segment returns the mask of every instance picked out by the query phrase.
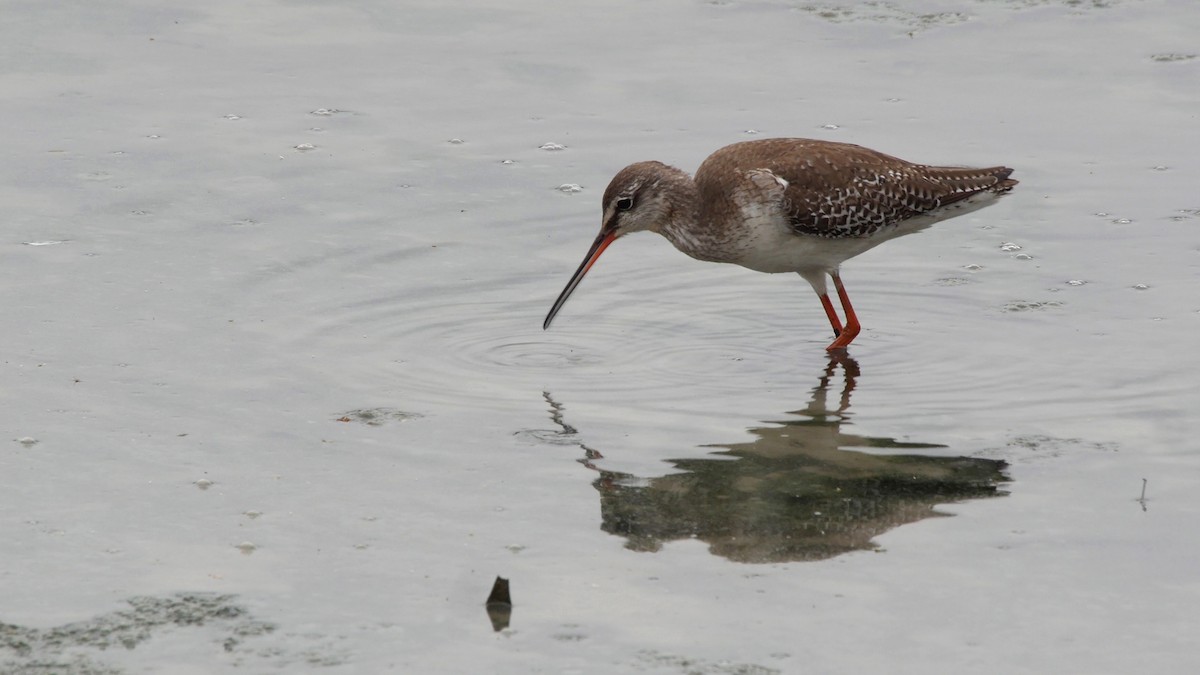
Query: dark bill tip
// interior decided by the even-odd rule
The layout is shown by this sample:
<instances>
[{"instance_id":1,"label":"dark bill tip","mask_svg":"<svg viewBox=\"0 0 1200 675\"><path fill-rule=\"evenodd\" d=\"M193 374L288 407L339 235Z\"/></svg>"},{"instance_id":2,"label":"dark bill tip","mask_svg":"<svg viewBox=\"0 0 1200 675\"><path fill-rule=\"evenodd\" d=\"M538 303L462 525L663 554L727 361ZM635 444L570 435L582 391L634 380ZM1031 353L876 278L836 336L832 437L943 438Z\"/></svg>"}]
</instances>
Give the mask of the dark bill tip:
<instances>
[{"instance_id":1,"label":"dark bill tip","mask_svg":"<svg viewBox=\"0 0 1200 675\"><path fill-rule=\"evenodd\" d=\"M543 330L548 329L553 319L592 266L608 246L616 239L616 234L601 232L594 242L580 265L554 303L547 315L543 324Z\"/></svg>"}]
</instances>

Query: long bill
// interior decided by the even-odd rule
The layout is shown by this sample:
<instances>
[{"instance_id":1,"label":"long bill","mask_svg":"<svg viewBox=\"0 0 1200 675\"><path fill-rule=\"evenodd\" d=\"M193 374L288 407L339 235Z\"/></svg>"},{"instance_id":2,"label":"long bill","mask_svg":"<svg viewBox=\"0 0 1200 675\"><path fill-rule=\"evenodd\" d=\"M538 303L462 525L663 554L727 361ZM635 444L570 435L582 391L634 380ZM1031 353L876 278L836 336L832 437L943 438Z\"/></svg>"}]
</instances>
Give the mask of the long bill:
<instances>
[{"instance_id":1,"label":"long bill","mask_svg":"<svg viewBox=\"0 0 1200 675\"><path fill-rule=\"evenodd\" d=\"M558 312L590 269L604 251L617 237L615 233L602 231L595 240L582 262L554 303L546 317L542 329L547 329Z\"/></svg>"}]
</instances>

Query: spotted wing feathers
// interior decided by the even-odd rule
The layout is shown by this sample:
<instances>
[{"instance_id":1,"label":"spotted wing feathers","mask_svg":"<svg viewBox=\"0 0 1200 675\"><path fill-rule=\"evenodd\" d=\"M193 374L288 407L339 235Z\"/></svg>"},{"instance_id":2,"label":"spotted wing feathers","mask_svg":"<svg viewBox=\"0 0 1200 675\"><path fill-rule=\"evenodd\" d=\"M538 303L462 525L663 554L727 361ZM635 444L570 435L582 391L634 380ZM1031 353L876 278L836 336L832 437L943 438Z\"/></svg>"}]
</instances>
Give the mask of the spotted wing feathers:
<instances>
[{"instance_id":1,"label":"spotted wing feathers","mask_svg":"<svg viewBox=\"0 0 1200 675\"><path fill-rule=\"evenodd\" d=\"M790 227L799 234L828 238L866 237L919 216L945 214L949 205L965 206L975 195L991 197L1008 191L1018 183L1008 177L1013 170L1005 167L979 168L938 167L916 164L857 145L808 139L765 139L734 144L717 151L702 164L695 177L709 212L719 212L731 186L741 184L756 171L769 171L784 188L779 206ZM778 194L777 188L763 194Z\"/></svg>"},{"instance_id":2,"label":"spotted wing feathers","mask_svg":"<svg viewBox=\"0 0 1200 675\"><path fill-rule=\"evenodd\" d=\"M798 174L799 180L791 180L785 198L789 223L797 233L828 238L865 237L918 216L934 215L945 207L985 193L999 194L1011 190L1018 182L1008 178L1013 170L1006 167L976 168L936 167L913 164L868 150L875 160L820 169L820 164Z\"/></svg>"}]
</instances>

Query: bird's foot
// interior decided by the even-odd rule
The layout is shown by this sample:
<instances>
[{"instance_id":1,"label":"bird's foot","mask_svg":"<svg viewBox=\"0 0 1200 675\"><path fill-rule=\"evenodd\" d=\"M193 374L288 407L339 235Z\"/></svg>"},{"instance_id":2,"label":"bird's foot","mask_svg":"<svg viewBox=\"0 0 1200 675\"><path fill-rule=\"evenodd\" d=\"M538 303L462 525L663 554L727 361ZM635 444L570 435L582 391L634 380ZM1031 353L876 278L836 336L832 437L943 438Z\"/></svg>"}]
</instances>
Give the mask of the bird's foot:
<instances>
[{"instance_id":1,"label":"bird's foot","mask_svg":"<svg viewBox=\"0 0 1200 675\"><path fill-rule=\"evenodd\" d=\"M856 338L860 331L860 326L856 324L847 324L844 329L838 332L836 338L827 348L827 352L833 353L838 350L844 352L850 343Z\"/></svg>"}]
</instances>

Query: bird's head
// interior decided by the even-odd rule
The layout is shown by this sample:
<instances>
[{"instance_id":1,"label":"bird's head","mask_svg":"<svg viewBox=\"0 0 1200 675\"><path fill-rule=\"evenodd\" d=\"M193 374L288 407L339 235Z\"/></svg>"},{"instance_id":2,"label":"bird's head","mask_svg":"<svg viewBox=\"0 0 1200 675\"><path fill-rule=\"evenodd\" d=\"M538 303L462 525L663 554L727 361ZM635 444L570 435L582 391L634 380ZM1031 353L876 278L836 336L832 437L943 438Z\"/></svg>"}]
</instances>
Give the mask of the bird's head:
<instances>
[{"instance_id":1,"label":"bird's head","mask_svg":"<svg viewBox=\"0 0 1200 675\"><path fill-rule=\"evenodd\" d=\"M603 198L603 212L601 229L583 261L553 305L544 322L543 328L548 328L554 317L583 278L607 247L618 238L630 233L641 231L661 231L662 226L670 220L675 210L672 186L680 182L690 182L690 178L680 170L656 161L647 161L629 165L616 174L606 189Z\"/></svg>"},{"instance_id":2,"label":"bird's head","mask_svg":"<svg viewBox=\"0 0 1200 675\"><path fill-rule=\"evenodd\" d=\"M630 233L647 230L656 231L669 219L673 211L670 188L676 173L683 174L678 170L656 161L647 161L629 165L614 177L604 192L601 234L609 233L617 237Z\"/></svg>"}]
</instances>

